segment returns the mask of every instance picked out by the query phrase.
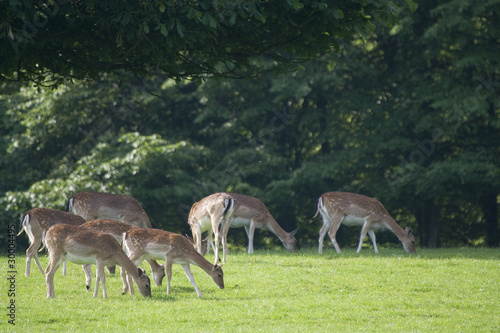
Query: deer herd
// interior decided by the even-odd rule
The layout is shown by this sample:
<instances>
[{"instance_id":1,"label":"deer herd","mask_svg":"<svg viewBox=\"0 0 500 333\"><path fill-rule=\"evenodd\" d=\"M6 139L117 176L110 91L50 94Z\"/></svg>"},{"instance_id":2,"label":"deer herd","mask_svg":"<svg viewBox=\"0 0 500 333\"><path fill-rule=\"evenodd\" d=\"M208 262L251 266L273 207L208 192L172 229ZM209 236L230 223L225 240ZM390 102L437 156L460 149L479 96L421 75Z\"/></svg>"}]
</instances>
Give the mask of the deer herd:
<instances>
[{"instance_id":1,"label":"deer herd","mask_svg":"<svg viewBox=\"0 0 500 333\"><path fill-rule=\"evenodd\" d=\"M202 296L191 271L190 265L196 265L206 272L220 289L224 288L223 272L219 257L219 244L222 244L223 262L226 263L228 254L227 235L230 228L244 227L248 238L248 254L254 253L253 241L256 228L266 229L277 236L287 250L297 252L297 242L294 236L298 230L286 232L278 224L262 201L257 198L240 194L221 192L210 195L192 205L188 219L192 233L192 237L153 228L147 214L135 198L128 196L96 192L79 192L69 199L67 211L44 208L34 208L22 215L19 235L25 230L31 243L26 252L26 277L30 275L31 260L34 259L39 269L46 276L47 298L55 298L54 276L58 268L63 264L63 274L66 274L66 260L82 265L86 280L86 288L90 291L91 279L91 265L96 265L96 276L94 297L98 296L99 283L102 283L103 297L107 299L105 267L111 272L119 265L123 286L122 294L134 294L134 281L142 297L151 297L151 284L145 270L138 267L145 260L149 263L154 284L160 286L167 275L167 294L171 293L172 264L180 264L198 296ZM364 239L369 234L376 254L378 250L373 229L389 229L398 237L407 253L415 253L415 239L410 228L401 228L378 200L358 194L342 192L327 192L318 199L315 217L320 213L324 223L319 232L319 253L322 253L324 237L327 233L336 251L341 252L335 237L340 224L362 226L357 252L361 250ZM45 248L49 254L49 264L44 272L37 254ZM204 258L211 246L214 250L215 260L213 264ZM208 237L203 240L202 235L206 230ZM164 261L164 265L157 262Z\"/></svg>"}]
</instances>

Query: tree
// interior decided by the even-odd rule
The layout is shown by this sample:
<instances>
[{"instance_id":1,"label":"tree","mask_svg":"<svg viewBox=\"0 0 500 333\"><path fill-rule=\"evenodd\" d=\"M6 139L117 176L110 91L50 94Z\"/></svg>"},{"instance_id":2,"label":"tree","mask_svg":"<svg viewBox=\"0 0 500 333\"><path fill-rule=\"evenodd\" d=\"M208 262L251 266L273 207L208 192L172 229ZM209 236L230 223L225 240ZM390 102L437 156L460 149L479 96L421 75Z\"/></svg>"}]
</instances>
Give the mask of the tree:
<instances>
[{"instance_id":1,"label":"tree","mask_svg":"<svg viewBox=\"0 0 500 333\"><path fill-rule=\"evenodd\" d=\"M496 55L500 49L495 41L500 32L497 24L500 2L496 1L479 5L471 1L456 0L439 2L427 1L421 3L418 10L408 19L401 21L401 30L396 34L387 33L381 42L386 64L391 68L388 84L392 83L395 88L389 90L398 108L405 107L406 120L400 123L406 131L411 143L408 150L399 153L401 164L388 170L388 180L397 187L401 194L413 196L424 204L416 209L432 214L426 218L432 223L421 221L423 227L427 227L429 245L435 246L437 242L438 220L443 219L435 205L445 207L454 202L456 211L462 211L464 215L470 210L469 204L481 208L488 231L485 243L491 246L499 246L497 199L500 192L498 170L500 151L499 118L500 101L496 92L500 75L500 64ZM456 225L455 233L468 232L465 220L462 225ZM416 54L415 48L422 50Z\"/></svg>"},{"instance_id":2,"label":"tree","mask_svg":"<svg viewBox=\"0 0 500 333\"><path fill-rule=\"evenodd\" d=\"M353 1L349 2L306 0L268 1L247 0L243 1L200 1L196 0L156 1L76 1L58 0L49 2L1 1L0 20L0 74L2 79L30 80L40 84L58 84L69 78L97 78L99 73L123 69L141 74L155 72L177 79L212 76L238 77L255 75L264 70L278 70L285 65L300 60L315 58L337 46L343 41L373 32L375 22L393 23L401 9L413 6L412 0L386 1ZM271 66L266 68L259 66L263 59L272 60Z\"/></svg>"}]
</instances>

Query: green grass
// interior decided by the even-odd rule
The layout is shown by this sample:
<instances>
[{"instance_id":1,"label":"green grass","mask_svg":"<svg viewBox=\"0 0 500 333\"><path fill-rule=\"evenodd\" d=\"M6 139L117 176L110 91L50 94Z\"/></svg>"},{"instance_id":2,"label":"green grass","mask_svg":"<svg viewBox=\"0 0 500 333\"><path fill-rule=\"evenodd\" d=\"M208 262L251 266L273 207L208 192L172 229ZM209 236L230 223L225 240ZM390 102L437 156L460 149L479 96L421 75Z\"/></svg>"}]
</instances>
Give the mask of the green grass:
<instances>
[{"instance_id":1,"label":"green grass","mask_svg":"<svg viewBox=\"0 0 500 333\"><path fill-rule=\"evenodd\" d=\"M7 324L6 307L8 303L6 278L2 284L2 319L0 331L39 332L48 331L99 331L244 332L352 332L357 331L382 332L500 332L500 251L496 249L457 249L419 250L416 255L408 255L399 249L382 249L378 255L365 248L360 255L346 248L340 255L328 247L321 256L313 249L292 254L285 251L257 251L254 255L232 250L224 267L226 289L220 290L200 268L192 267L193 274L204 297L199 299L179 265L174 265L171 296L166 294L166 279L163 287L153 287L151 300L140 296L120 295L121 281L118 275L107 277L108 299L102 299L102 289L98 298L94 299L91 292L85 292L83 271L79 265L68 264L68 276L62 276L62 268L56 273L55 282L56 299L46 300L45 280L33 263L30 278L24 277L25 256L16 256L16 326ZM7 270L7 258L3 255L0 259L3 272ZM42 255L42 265L46 267L47 257Z\"/></svg>"}]
</instances>

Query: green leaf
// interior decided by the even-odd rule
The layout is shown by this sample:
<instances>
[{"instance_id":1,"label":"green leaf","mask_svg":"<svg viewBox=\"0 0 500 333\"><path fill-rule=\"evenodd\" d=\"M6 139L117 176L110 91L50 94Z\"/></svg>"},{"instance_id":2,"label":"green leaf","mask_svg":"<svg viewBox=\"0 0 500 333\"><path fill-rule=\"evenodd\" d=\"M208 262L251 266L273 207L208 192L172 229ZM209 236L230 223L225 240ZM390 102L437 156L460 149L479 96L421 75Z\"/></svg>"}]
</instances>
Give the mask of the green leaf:
<instances>
[{"instance_id":1,"label":"green leaf","mask_svg":"<svg viewBox=\"0 0 500 333\"><path fill-rule=\"evenodd\" d=\"M334 17L338 19L343 19L344 17L344 12L340 9L335 9L334 12Z\"/></svg>"},{"instance_id":2,"label":"green leaf","mask_svg":"<svg viewBox=\"0 0 500 333\"><path fill-rule=\"evenodd\" d=\"M299 10L303 8L304 6L304 4L299 0L293 0L292 5L292 6L295 10Z\"/></svg>"},{"instance_id":3,"label":"green leaf","mask_svg":"<svg viewBox=\"0 0 500 333\"><path fill-rule=\"evenodd\" d=\"M180 37L184 37L184 28L180 20L178 19L174 20L176 21L176 27L177 33L178 33Z\"/></svg>"},{"instance_id":4,"label":"green leaf","mask_svg":"<svg viewBox=\"0 0 500 333\"><path fill-rule=\"evenodd\" d=\"M160 31L163 36L167 37L168 35L168 30L164 24L161 24L160 27Z\"/></svg>"}]
</instances>

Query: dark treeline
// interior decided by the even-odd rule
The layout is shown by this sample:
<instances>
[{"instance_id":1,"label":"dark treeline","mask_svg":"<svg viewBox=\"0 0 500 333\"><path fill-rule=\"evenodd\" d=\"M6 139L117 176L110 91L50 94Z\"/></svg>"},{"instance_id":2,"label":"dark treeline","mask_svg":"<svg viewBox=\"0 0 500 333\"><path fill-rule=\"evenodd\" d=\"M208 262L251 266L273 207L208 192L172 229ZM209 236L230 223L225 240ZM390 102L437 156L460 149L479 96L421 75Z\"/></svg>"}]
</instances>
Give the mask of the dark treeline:
<instances>
[{"instance_id":1,"label":"dark treeline","mask_svg":"<svg viewBox=\"0 0 500 333\"><path fill-rule=\"evenodd\" d=\"M154 226L176 232L188 233L187 216L192 203L216 191L231 191L259 197L286 231L300 227L296 236L301 246L316 247L321 218L313 219L316 200L324 192L339 190L359 193L378 198L402 227L413 228L419 247L454 246L499 246L498 210L500 189L500 33L498 0L479 5L469 0L454 1L422 1L415 13L401 14L399 22L391 27L377 26L372 38L352 41L341 46L342 50L303 64L301 70L286 74L265 74L256 78L177 82L160 76L140 76L127 73L102 74L100 80L80 81L48 89L34 88L27 84L2 84L0 99L0 208L0 224L18 223L22 212L38 206L64 209L68 198L76 192L90 190L133 195L142 203ZM342 248L355 246L360 229L341 227L337 237ZM272 234L257 231L256 248L279 243ZM246 246L244 231L230 230L230 242ZM400 246L393 234L378 234L379 244Z\"/></svg>"}]
</instances>

